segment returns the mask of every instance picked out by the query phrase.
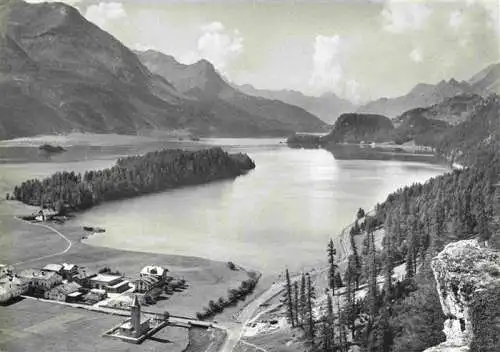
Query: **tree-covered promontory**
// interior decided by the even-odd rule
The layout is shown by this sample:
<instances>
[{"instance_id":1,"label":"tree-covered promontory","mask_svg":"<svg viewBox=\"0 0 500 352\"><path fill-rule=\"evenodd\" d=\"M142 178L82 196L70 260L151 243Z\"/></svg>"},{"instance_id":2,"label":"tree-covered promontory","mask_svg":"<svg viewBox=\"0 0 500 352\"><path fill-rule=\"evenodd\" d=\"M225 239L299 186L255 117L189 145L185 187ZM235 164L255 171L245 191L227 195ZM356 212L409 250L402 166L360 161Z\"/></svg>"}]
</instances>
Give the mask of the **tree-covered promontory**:
<instances>
[{"instance_id":1,"label":"tree-covered promontory","mask_svg":"<svg viewBox=\"0 0 500 352\"><path fill-rule=\"evenodd\" d=\"M187 185L201 184L221 179L234 178L256 167L254 163L246 154L229 154L220 148L212 148L198 151L170 150L164 150L152 152L139 156L132 156L119 159L113 167L104 170L88 171L83 174L72 172L58 172L43 180L37 179L28 180L15 187L13 194L15 199L27 204L47 208L52 208L59 212L66 210L77 211L87 209L104 202L132 197Z\"/></svg>"}]
</instances>

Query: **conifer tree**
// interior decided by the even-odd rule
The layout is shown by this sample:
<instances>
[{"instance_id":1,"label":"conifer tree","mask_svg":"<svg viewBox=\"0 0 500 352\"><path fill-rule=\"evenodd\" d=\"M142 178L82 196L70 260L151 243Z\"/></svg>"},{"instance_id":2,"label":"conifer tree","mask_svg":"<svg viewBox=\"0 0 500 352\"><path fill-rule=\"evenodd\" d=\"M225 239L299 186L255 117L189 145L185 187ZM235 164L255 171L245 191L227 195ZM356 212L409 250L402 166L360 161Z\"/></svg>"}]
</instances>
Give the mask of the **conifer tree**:
<instances>
[{"instance_id":1,"label":"conifer tree","mask_svg":"<svg viewBox=\"0 0 500 352\"><path fill-rule=\"evenodd\" d=\"M295 322L293 309L292 292L292 288L288 269L287 268L285 272L286 280L286 296L287 312L287 316L289 323L293 327L295 327Z\"/></svg>"},{"instance_id":2,"label":"conifer tree","mask_svg":"<svg viewBox=\"0 0 500 352\"><path fill-rule=\"evenodd\" d=\"M377 301L378 297L377 280L377 273L375 253L375 242L374 238L373 227L370 223L369 230L369 251L370 263L368 269L369 274L368 281L368 294L367 296L369 304L370 312L370 324L373 324L377 311Z\"/></svg>"},{"instance_id":3,"label":"conifer tree","mask_svg":"<svg viewBox=\"0 0 500 352\"><path fill-rule=\"evenodd\" d=\"M335 261L336 250L334 246L333 241L334 240L330 239L327 250L329 267L328 278L328 283L333 295L335 294L335 276L337 264L336 266Z\"/></svg>"},{"instance_id":4,"label":"conifer tree","mask_svg":"<svg viewBox=\"0 0 500 352\"><path fill-rule=\"evenodd\" d=\"M351 233L350 238L350 242L352 254L353 264L354 264L351 268L351 272L353 276L354 274L355 290L359 289L359 280L361 273L361 259L359 255L356 243L353 235ZM351 259L351 256L348 258Z\"/></svg>"},{"instance_id":5,"label":"conifer tree","mask_svg":"<svg viewBox=\"0 0 500 352\"><path fill-rule=\"evenodd\" d=\"M338 318L338 323L339 327L338 329L339 333L339 337L338 339L339 343L338 346L338 350L341 352L347 352L348 350L347 337L347 328L345 322L349 320L349 319L345 317L344 312L340 307L339 299L337 297L337 309L339 317ZM352 340L354 340L354 324L352 327Z\"/></svg>"},{"instance_id":6,"label":"conifer tree","mask_svg":"<svg viewBox=\"0 0 500 352\"><path fill-rule=\"evenodd\" d=\"M296 281L294 281L293 285L294 297L293 302L294 300L294 312L295 326L300 326L301 324L301 322L299 320L299 291L298 282Z\"/></svg>"},{"instance_id":7,"label":"conifer tree","mask_svg":"<svg viewBox=\"0 0 500 352\"><path fill-rule=\"evenodd\" d=\"M480 207L477 221L477 225L479 237L481 241L486 242L491 238L492 232L490 228L490 223L492 223L492 218L488 215L488 210L484 201L484 198L480 197Z\"/></svg>"},{"instance_id":8,"label":"conifer tree","mask_svg":"<svg viewBox=\"0 0 500 352\"><path fill-rule=\"evenodd\" d=\"M300 325L303 329L307 321L306 322L307 305L307 300L306 283L306 279L305 274L302 274L301 277L299 300L298 304L299 312Z\"/></svg>"},{"instance_id":9,"label":"conifer tree","mask_svg":"<svg viewBox=\"0 0 500 352\"><path fill-rule=\"evenodd\" d=\"M307 328L306 333L310 343L314 346L315 332L315 325L313 311L313 304L315 297L314 287L311 284L311 278L309 274L307 274L307 309L306 313L307 319Z\"/></svg>"}]
</instances>

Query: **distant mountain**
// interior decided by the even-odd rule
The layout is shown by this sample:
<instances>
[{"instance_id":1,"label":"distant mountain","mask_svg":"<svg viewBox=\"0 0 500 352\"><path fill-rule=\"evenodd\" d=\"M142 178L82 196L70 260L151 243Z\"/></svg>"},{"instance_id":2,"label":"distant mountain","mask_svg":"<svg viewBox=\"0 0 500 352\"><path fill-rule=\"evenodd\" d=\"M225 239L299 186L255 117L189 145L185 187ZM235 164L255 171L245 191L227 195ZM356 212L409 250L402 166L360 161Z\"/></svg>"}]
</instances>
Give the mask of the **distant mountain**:
<instances>
[{"instance_id":1,"label":"distant mountain","mask_svg":"<svg viewBox=\"0 0 500 352\"><path fill-rule=\"evenodd\" d=\"M300 92L292 90L266 90L254 88L252 85L246 84L245 85L237 86L238 89L247 94L264 98L282 101L286 103L298 106L317 116L325 122L331 124L333 124L340 115L344 113L354 112L357 107L349 101L338 97L333 93L326 93L318 97L304 95Z\"/></svg>"},{"instance_id":2,"label":"distant mountain","mask_svg":"<svg viewBox=\"0 0 500 352\"><path fill-rule=\"evenodd\" d=\"M382 98L368 103L360 107L357 111L363 113L370 113L383 114L390 117L396 117L404 112L415 108L432 106L452 97L463 95L471 95L475 94L485 97L493 93L498 93L500 86L500 64L493 64L472 77L470 80L459 82L453 78L448 81L442 81L435 85L422 83L418 84L407 94L403 96L394 98Z\"/></svg>"},{"instance_id":3,"label":"distant mountain","mask_svg":"<svg viewBox=\"0 0 500 352\"><path fill-rule=\"evenodd\" d=\"M253 97L246 100L244 96L234 97L243 101L244 108L237 110L230 104L219 104L217 109L212 109L212 103L198 98L195 91L179 90L167 79L150 71L135 54L112 36L86 20L75 8L62 3L49 3L29 4L19 0L7 0L2 3L2 31L0 37L0 139L48 133L77 131L90 132L108 132L132 134L157 129L181 129L204 135L257 136L276 135L283 136L302 129L319 130L323 125L321 121L303 110L284 104L264 101L257 105ZM201 62L185 81L194 80L193 89L199 89L210 64ZM206 92L216 88L206 86Z\"/></svg>"},{"instance_id":4,"label":"distant mountain","mask_svg":"<svg viewBox=\"0 0 500 352\"><path fill-rule=\"evenodd\" d=\"M477 92L481 92L483 96L489 93L493 93L500 94L500 63L496 63L489 66L472 77L468 82Z\"/></svg>"},{"instance_id":5,"label":"distant mountain","mask_svg":"<svg viewBox=\"0 0 500 352\"><path fill-rule=\"evenodd\" d=\"M404 112L415 108L431 106L451 97L459 95L470 94L474 93L474 89L465 81L459 82L453 79L449 81L442 81L436 85L419 83L406 95L395 98L382 98L368 103L360 107L357 111L361 113L368 113L383 114L390 117L394 117L400 115Z\"/></svg>"},{"instance_id":6,"label":"distant mountain","mask_svg":"<svg viewBox=\"0 0 500 352\"><path fill-rule=\"evenodd\" d=\"M484 102L484 98L475 94L471 94L469 95L460 95L445 99L441 102L428 107L422 107L406 111L401 115L394 119L395 124L397 125L402 121L406 120L408 116L417 114L428 119L440 120L452 125L456 125L467 120L474 112L478 106Z\"/></svg>"},{"instance_id":7,"label":"distant mountain","mask_svg":"<svg viewBox=\"0 0 500 352\"><path fill-rule=\"evenodd\" d=\"M324 130L325 123L310 113L299 107L282 102L244 94L227 83L215 69L213 65L204 59L191 65L185 65L178 62L171 56L152 50L136 53L143 64L153 73L169 80L178 91L198 101L204 109L212 114L221 126L226 126L229 132L238 126L242 126L249 130L257 129L289 134L296 131L303 132L319 132Z\"/></svg>"}]
</instances>

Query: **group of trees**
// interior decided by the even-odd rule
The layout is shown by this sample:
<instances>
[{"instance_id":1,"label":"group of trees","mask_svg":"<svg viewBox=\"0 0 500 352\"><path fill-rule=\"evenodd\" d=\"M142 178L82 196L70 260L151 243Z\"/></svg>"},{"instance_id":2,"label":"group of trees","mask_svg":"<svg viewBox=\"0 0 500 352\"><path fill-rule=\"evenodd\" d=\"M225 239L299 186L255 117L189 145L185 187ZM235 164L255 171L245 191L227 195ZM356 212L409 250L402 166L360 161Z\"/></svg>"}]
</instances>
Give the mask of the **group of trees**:
<instances>
[{"instance_id":1,"label":"group of trees","mask_svg":"<svg viewBox=\"0 0 500 352\"><path fill-rule=\"evenodd\" d=\"M450 172L427 181L402 188L393 193L369 215L360 210L350 231L351 250L342 279L345 289L336 293L336 276L340 274L334 257L336 253L331 240L328 244L328 282L330 287L324 312L311 323L300 313L308 293L307 279L299 288L298 282L291 283L288 274L286 296L288 318L292 326L303 328L312 347L310 351L346 351L350 345L358 345L362 351L377 352L405 351L416 352L440 343L446 338L442 332L444 319L430 263L433 257L448 243L462 239L477 238L486 245L495 246L499 244L499 224L495 217L495 210L500 208L499 203L495 209L495 191L500 204L500 192L495 186L500 176L500 158L496 144L476 148L476 160L463 169ZM487 338L473 340L475 350L492 351L494 331L479 317L473 327ZM481 297L475 301L474 311L483 312L487 309L499 313ZM379 228L384 228L381 246L377 244L375 234ZM356 238L364 234L363 249L358 251ZM397 266L404 277L394 280L394 271ZM342 303L336 310L331 300L336 298ZM359 290L366 290L366 295L356 295ZM310 326L314 327L314 333L308 332Z\"/></svg>"},{"instance_id":2,"label":"group of trees","mask_svg":"<svg viewBox=\"0 0 500 352\"><path fill-rule=\"evenodd\" d=\"M309 273L302 273L300 279L300 285L297 279L292 284L288 269L285 270L286 283L285 300L286 302L288 322L294 327L299 327L304 331L307 341L314 346L314 342L316 334L316 325L313 309L316 296L315 290L311 282L311 277Z\"/></svg>"},{"instance_id":3,"label":"group of trees","mask_svg":"<svg viewBox=\"0 0 500 352\"><path fill-rule=\"evenodd\" d=\"M201 312L196 313L196 317L201 320L209 318L217 314L222 312L226 307L236 305L238 301L243 300L250 294L254 291L260 277L254 272L250 272L247 280L242 281L239 287L235 289L230 289L228 292L227 298L220 297L217 301L211 300L208 302L208 306Z\"/></svg>"},{"instance_id":4,"label":"group of trees","mask_svg":"<svg viewBox=\"0 0 500 352\"><path fill-rule=\"evenodd\" d=\"M114 167L102 170L85 172L83 175L75 172L58 172L49 177L42 180L34 179L23 182L20 186L15 187L13 194L15 199L27 204L55 209L56 211L71 210L75 211L87 209L103 202L131 197L186 185L205 183L219 179L235 177L256 166L247 155L241 154L230 155L219 148L212 148L198 151L168 150L155 151L139 156L133 156L119 159Z\"/></svg>"},{"instance_id":5,"label":"group of trees","mask_svg":"<svg viewBox=\"0 0 500 352\"><path fill-rule=\"evenodd\" d=\"M389 196L385 202L377 206L374 216L366 216L363 226L351 231L351 246L352 250L344 276L346 287L346 304L342 310L343 323L351 330L353 343L368 351L419 351L443 341L442 325L444 321L435 282L430 265L432 258L449 242L462 239L477 238L486 243L493 242L492 236L498 236L498 225L494 220L495 184L500 173L500 157L494 148L486 147L479 153L481 161L466 168L436 177L423 184L415 184L398 190ZM374 230L381 222L385 231L382 249L375 248ZM404 264L405 278L395 283L392 277L395 266ZM354 236L365 231L364 251L358 253ZM356 300L353 296L361 283L368 292L363 299Z\"/></svg>"},{"instance_id":6,"label":"group of trees","mask_svg":"<svg viewBox=\"0 0 500 352\"><path fill-rule=\"evenodd\" d=\"M314 349L321 349L325 351L332 351L340 347L347 348L347 339L344 333L337 342L335 335L340 334L340 330L336 332L335 323L334 310L332 298L335 294L335 289L343 287L341 276L336 263L336 251L332 239L327 244L328 274L327 305L321 314L314 313L316 293L309 273L301 274L300 280L291 281L288 269L285 270L286 288L284 295L287 312L287 319L290 325L295 328L299 328L303 331L307 342Z\"/></svg>"}]
</instances>

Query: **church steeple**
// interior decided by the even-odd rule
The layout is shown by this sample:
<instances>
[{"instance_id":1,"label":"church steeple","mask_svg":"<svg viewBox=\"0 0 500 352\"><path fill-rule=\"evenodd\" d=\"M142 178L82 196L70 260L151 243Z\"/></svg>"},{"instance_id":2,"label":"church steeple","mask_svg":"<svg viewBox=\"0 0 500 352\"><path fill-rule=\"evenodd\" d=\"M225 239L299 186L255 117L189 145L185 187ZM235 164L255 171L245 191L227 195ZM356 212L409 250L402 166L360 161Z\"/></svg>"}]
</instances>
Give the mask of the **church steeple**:
<instances>
[{"instance_id":1,"label":"church steeple","mask_svg":"<svg viewBox=\"0 0 500 352\"><path fill-rule=\"evenodd\" d=\"M131 324L133 328L135 337L139 337L141 333L141 307L138 300L137 295L134 295L133 301L130 307L131 307Z\"/></svg>"}]
</instances>

